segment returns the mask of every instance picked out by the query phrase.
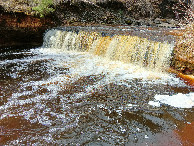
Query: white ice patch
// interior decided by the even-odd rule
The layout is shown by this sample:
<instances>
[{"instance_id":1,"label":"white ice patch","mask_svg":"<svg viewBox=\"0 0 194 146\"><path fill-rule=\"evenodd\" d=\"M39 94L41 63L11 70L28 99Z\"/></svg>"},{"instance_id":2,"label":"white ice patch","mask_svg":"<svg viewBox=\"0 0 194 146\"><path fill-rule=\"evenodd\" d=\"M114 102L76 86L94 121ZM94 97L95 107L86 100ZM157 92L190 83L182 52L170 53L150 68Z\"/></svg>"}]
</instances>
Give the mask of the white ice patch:
<instances>
[{"instance_id":1,"label":"white ice patch","mask_svg":"<svg viewBox=\"0 0 194 146\"><path fill-rule=\"evenodd\" d=\"M194 107L194 92L190 92L192 93L186 94L178 93L178 94L170 96L168 95L155 95L155 97L154 97L156 101L151 101L147 104L149 104L153 106L158 106L156 107L160 106L160 103L169 104L167 105L173 106L179 108L190 108Z\"/></svg>"}]
</instances>

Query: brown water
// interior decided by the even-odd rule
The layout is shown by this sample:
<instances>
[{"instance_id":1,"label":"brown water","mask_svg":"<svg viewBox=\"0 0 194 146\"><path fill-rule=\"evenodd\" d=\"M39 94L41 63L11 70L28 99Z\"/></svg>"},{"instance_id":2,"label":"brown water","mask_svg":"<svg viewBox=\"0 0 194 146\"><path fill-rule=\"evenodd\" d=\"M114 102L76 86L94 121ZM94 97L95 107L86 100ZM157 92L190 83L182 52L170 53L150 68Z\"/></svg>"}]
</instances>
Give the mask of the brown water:
<instances>
[{"instance_id":1,"label":"brown water","mask_svg":"<svg viewBox=\"0 0 194 146\"><path fill-rule=\"evenodd\" d=\"M148 102L154 100L155 95L175 95L179 93L188 94L194 91L180 80L174 76L163 71L159 72L148 69L141 66L131 64L122 60L111 60L103 56L96 56L94 52L77 51L73 50L65 51L58 48L44 48L26 49L8 49L0 54L0 145L139 145L165 145L193 145L192 135L194 134L193 127L194 118L193 113L193 108L177 108L163 103L160 107L151 106ZM104 38L100 38L101 42Z\"/></svg>"}]
</instances>

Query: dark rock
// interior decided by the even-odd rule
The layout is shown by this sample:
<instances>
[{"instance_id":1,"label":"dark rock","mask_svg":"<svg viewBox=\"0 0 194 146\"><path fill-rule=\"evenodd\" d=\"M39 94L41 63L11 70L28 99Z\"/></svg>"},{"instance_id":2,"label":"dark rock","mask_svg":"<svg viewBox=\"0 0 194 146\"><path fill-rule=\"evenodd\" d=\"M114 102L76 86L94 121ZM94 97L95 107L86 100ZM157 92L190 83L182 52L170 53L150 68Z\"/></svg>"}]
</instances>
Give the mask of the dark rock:
<instances>
[{"instance_id":1,"label":"dark rock","mask_svg":"<svg viewBox=\"0 0 194 146\"><path fill-rule=\"evenodd\" d=\"M100 1L96 3L97 5L103 8L108 9L114 11L116 11L127 10L127 9L124 3L120 1Z\"/></svg>"},{"instance_id":2,"label":"dark rock","mask_svg":"<svg viewBox=\"0 0 194 146\"><path fill-rule=\"evenodd\" d=\"M176 17L174 13L174 12L173 8L172 10L173 6L177 3L173 0L163 0L161 4L159 6L161 12L160 16L163 18L171 18L175 19Z\"/></svg>"},{"instance_id":3,"label":"dark rock","mask_svg":"<svg viewBox=\"0 0 194 146\"><path fill-rule=\"evenodd\" d=\"M133 24L135 20L131 18L125 18L125 23L128 25L132 25Z\"/></svg>"},{"instance_id":4,"label":"dark rock","mask_svg":"<svg viewBox=\"0 0 194 146\"><path fill-rule=\"evenodd\" d=\"M167 23L171 24L175 26L176 26L180 23L179 22L173 19L167 19Z\"/></svg>"},{"instance_id":5,"label":"dark rock","mask_svg":"<svg viewBox=\"0 0 194 146\"><path fill-rule=\"evenodd\" d=\"M181 0L182 4L180 4L180 1L176 0L162 0L162 2L159 6L161 12L160 15L161 18L174 19L180 19L184 17L185 15L186 10L188 7L188 5L191 5L192 7L193 0Z\"/></svg>"},{"instance_id":6,"label":"dark rock","mask_svg":"<svg viewBox=\"0 0 194 146\"><path fill-rule=\"evenodd\" d=\"M0 13L3 13L5 10L4 9L0 4Z\"/></svg>"},{"instance_id":7,"label":"dark rock","mask_svg":"<svg viewBox=\"0 0 194 146\"><path fill-rule=\"evenodd\" d=\"M155 23L151 20L147 20L147 26L155 26Z\"/></svg>"}]
</instances>

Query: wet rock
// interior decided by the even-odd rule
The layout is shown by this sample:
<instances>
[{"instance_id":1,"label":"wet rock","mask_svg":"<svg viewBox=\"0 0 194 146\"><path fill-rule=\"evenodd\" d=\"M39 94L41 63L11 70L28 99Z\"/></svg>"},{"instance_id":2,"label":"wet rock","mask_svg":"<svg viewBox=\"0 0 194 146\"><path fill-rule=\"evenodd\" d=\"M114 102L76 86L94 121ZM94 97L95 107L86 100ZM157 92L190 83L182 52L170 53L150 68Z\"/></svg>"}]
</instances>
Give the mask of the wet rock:
<instances>
[{"instance_id":1,"label":"wet rock","mask_svg":"<svg viewBox=\"0 0 194 146\"><path fill-rule=\"evenodd\" d=\"M137 20L135 23L135 25L141 26L145 23L144 20L140 19L141 20Z\"/></svg>"},{"instance_id":2,"label":"wet rock","mask_svg":"<svg viewBox=\"0 0 194 146\"><path fill-rule=\"evenodd\" d=\"M193 75L194 75L194 53L193 55L194 47L193 49L194 43L194 24L189 24L185 29L179 30L179 33L176 32L175 34L177 37L177 39L175 43L174 53L171 66L176 70L184 74Z\"/></svg>"},{"instance_id":3,"label":"wet rock","mask_svg":"<svg viewBox=\"0 0 194 146\"><path fill-rule=\"evenodd\" d=\"M172 28L176 27L175 26L175 25L167 23L160 23L162 24L158 24L158 28L159 27Z\"/></svg>"},{"instance_id":4,"label":"wet rock","mask_svg":"<svg viewBox=\"0 0 194 146\"><path fill-rule=\"evenodd\" d=\"M179 22L173 19L165 19L168 21L166 22L175 26L178 26Z\"/></svg>"},{"instance_id":5,"label":"wet rock","mask_svg":"<svg viewBox=\"0 0 194 146\"><path fill-rule=\"evenodd\" d=\"M155 25L156 24L161 24L161 19L157 18L154 20Z\"/></svg>"},{"instance_id":6,"label":"wet rock","mask_svg":"<svg viewBox=\"0 0 194 146\"><path fill-rule=\"evenodd\" d=\"M177 23L179 22L173 19L166 19L156 18L153 22L152 24L155 24L155 26L168 28L172 28L177 27L179 23Z\"/></svg>"},{"instance_id":7,"label":"wet rock","mask_svg":"<svg viewBox=\"0 0 194 146\"><path fill-rule=\"evenodd\" d=\"M135 22L130 19L126 19L125 22L127 25L131 25Z\"/></svg>"},{"instance_id":8,"label":"wet rock","mask_svg":"<svg viewBox=\"0 0 194 146\"><path fill-rule=\"evenodd\" d=\"M155 21L149 20L147 21L148 25L148 26L152 26L152 27L157 25L153 22Z\"/></svg>"}]
</instances>

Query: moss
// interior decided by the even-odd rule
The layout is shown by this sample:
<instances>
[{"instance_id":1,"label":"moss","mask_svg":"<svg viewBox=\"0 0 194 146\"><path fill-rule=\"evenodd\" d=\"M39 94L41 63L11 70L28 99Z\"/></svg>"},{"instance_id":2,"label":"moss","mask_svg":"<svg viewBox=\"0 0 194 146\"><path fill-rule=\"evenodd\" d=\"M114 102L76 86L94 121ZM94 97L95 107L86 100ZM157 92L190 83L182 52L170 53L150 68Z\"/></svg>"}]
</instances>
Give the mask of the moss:
<instances>
[{"instance_id":1,"label":"moss","mask_svg":"<svg viewBox=\"0 0 194 146\"><path fill-rule=\"evenodd\" d=\"M48 14L54 12L54 9L49 7L53 4L53 0L41 0L40 2L36 1L36 3L39 3L37 6L32 8L32 10L34 10L36 15L40 15L38 16L43 17Z\"/></svg>"}]
</instances>

